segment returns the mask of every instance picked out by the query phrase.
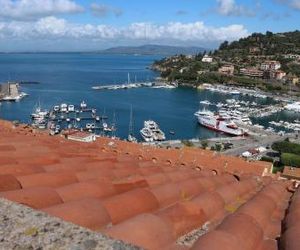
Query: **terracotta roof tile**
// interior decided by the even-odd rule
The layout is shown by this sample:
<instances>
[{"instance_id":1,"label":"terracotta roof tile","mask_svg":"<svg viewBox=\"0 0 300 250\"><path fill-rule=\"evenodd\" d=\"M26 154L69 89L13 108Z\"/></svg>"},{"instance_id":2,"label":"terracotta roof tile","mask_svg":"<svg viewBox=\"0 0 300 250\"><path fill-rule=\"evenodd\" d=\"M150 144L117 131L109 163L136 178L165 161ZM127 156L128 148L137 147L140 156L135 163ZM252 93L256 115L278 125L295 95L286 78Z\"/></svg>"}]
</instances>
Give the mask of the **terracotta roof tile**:
<instances>
[{"instance_id":1,"label":"terracotta roof tile","mask_svg":"<svg viewBox=\"0 0 300 250\"><path fill-rule=\"evenodd\" d=\"M88 181L90 182L73 183L75 184L66 185L62 187L56 189L56 190L64 202L79 200L85 198L103 198L115 195L116 191L111 183L106 183L98 181Z\"/></svg>"},{"instance_id":2,"label":"terracotta roof tile","mask_svg":"<svg viewBox=\"0 0 300 250\"><path fill-rule=\"evenodd\" d=\"M57 173L41 173L23 176L18 176L17 178L23 188L34 187L55 187L53 188L59 187L77 182L77 178L76 178L74 173L68 172L59 172Z\"/></svg>"},{"instance_id":3,"label":"terracotta roof tile","mask_svg":"<svg viewBox=\"0 0 300 250\"><path fill-rule=\"evenodd\" d=\"M113 170L111 169L105 169L101 170L96 170L80 171L76 173L76 178L81 182L92 180L103 180L108 182L109 181L111 182L114 178Z\"/></svg>"},{"instance_id":4,"label":"terracotta roof tile","mask_svg":"<svg viewBox=\"0 0 300 250\"><path fill-rule=\"evenodd\" d=\"M158 200L160 208L166 207L175 203L181 199L182 197L180 194L180 189L176 183L168 183L170 184L166 184L156 187L150 189L150 190L156 198Z\"/></svg>"},{"instance_id":5,"label":"terracotta roof tile","mask_svg":"<svg viewBox=\"0 0 300 250\"><path fill-rule=\"evenodd\" d=\"M13 130L11 124L4 122L5 126L0 126L0 196L40 209L63 219L94 230L105 232L112 236L149 249L188 249L182 245L191 246L194 239L199 237L199 229L203 234L192 248L205 250L218 249L275 250L279 241L282 250L298 249L297 240L299 232L300 191L296 191L289 206L291 193L296 188L286 181L277 181L279 177L268 174L271 165L258 162L247 162L242 159L195 148L165 149L134 144L108 138L98 138L96 142L90 145L65 140L60 137L51 137L38 131L33 132L21 126Z\"/></svg>"},{"instance_id":6,"label":"terracotta roof tile","mask_svg":"<svg viewBox=\"0 0 300 250\"><path fill-rule=\"evenodd\" d=\"M101 230L104 226L108 225L111 221L110 217L100 200L93 198L88 198L80 200L72 201L44 209L44 211L52 215L81 226L94 230Z\"/></svg>"},{"instance_id":7,"label":"terracotta roof tile","mask_svg":"<svg viewBox=\"0 0 300 250\"><path fill-rule=\"evenodd\" d=\"M137 188L136 189L119 195L114 196L103 201L103 203L109 214L112 220L112 223L115 224L119 223L131 217L135 216L139 214L153 211L157 209L159 205L157 200L153 194L149 191L145 189Z\"/></svg>"},{"instance_id":8,"label":"terracotta roof tile","mask_svg":"<svg viewBox=\"0 0 300 250\"><path fill-rule=\"evenodd\" d=\"M25 175L29 175L37 173L41 173L45 171L40 167L36 166L25 165L21 164L14 164L12 165L5 165L1 166L0 164L0 170L3 175L5 174L17 176Z\"/></svg>"},{"instance_id":9,"label":"terracotta roof tile","mask_svg":"<svg viewBox=\"0 0 300 250\"><path fill-rule=\"evenodd\" d=\"M157 215L171 225L172 225L173 233L174 237L177 238L182 235L202 225L207 221L207 217L203 211L196 203L188 201L180 202L170 207L165 209L158 212Z\"/></svg>"},{"instance_id":10,"label":"terracotta roof tile","mask_svg":"<svg viewBox=\"0 0 300 250\"><path fill-rule=\"evenodd\" d=\"M173 237L172 230L171 226L162 219L152 214L141 214L131 219L112 227L112 228L106 230L105 233L112 237L123 240L145 248L150 250L165 249L174 242L175 238Z\"/></svg>"},{"instance_id":11,"label":"terracotta roof tile","mask_svg":"<svg viewBox=\"0 0 300 250\"><path fill-rule=\"evenodd\" d=\"M39 209L44 208L58 204L62 203L63 202L59 195L58 195L56 191L51 188L40 187L37 187L33 188L29 188L11 191L3 192L0 193L0 197L1 197L20 203L28 206L34 208Z\"/></svg>"},{"instance_id":12,"label":"terracotta roof tile","mask_svg":"<svg viewBox=\"0 0 300 250\"><path fill-rule=\"evenodd\" d=\"M153 187L161 185L171 181L169 177L165 174L163 173L159 173L150 175L144 177L150 187Z\"/></svg>"},{"instance_id":13,"label":"terracotta roof tile","mask_svg":"<svg viewBox=\"0 0 300 250\"><path fill-rule=\"evenodd\" d=\"M0 175L0 192L6 191L13 190L21 189L21 185L18 180L17 180L15 176L11 175Z\"/></svg>"},{"instance_id":14,"label":"terracotta roof tile","mask_svg":"<svg viewBox=\"0 0 300 250\"><path fill-rule=\"evenodd\" d=\"M192 248L194 250L221 250L219 249L226 250L241 250L241 246L240 243L236 237L230 233L222 231L211 231L213 232L207 234L203 236L196 242Z\"/></svg>"},{"instance_id":15,"label":"terracotta roof tile","mask_svg":"<svg viewBox=\"0 0 300 250\"><path fill-rule=\"evenodd\" d=\"M117 193L123 193L132 190L136 188L144 188L149 186L147 182L144 178L145 177L137 176L133 176L129 177L117 180L118 181L113 181L113 186Z\"/></svg>"}]
</instances>

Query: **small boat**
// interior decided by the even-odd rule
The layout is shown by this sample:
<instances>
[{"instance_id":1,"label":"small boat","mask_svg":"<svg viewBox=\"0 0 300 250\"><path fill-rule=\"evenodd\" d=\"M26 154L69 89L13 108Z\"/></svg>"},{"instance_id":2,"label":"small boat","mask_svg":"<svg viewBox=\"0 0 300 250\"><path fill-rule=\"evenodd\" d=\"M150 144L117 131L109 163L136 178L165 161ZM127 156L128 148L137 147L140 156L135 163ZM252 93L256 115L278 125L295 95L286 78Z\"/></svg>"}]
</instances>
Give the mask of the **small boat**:
<instances>
[{"instance_id":1,"label":"small boat","mask_svg":"<svg viewBox=\"0 0 300 250\"><path fill-rule=\"evenodd\" d=\"M57 112L61 109L60 108L57 104L56 107L55 105L53 109L56 113Z\"/></svg>"},{"instance_id":2,"label":"small boat","mask_svg":"<svg viewBox=\"0 0 300 250\"><path fill-rule=\"evenodd\" d=\"M88 123L87 122L86 127L87 129L91 129L92 124Z\"/></svg>"},{"instance_id":3,"label":"small boat","mask_svg":"<svg viewBox=\"0 0 300 250\"><path fill-rule=\"evenodd\" d=\"M211 105L211 102L207 100L203 100L205 101L200 101L200 104L209 105Z\"/></svg>"},{"instance_id":4,"label":"small boat","mask_svg":"<svg viewBox=\"0 0 300 250\"><path fill-rule=\"evenodd\" d=\"M64 103L62 104L61 104L60 108L61 112L67 112L68 110L68 105Z\"/></svg>"},{"instance_id":5,"label":"small boat","mask_svg":"<svg viewBox=\"0 0 300 250\"><path fill-rule=\"evenodd\" d=\"M73 105L69 105L68 108L69 113L70 112L74 112L75 110L75 106Z\"/></svg>"},{"instance_id":6,"label":"small boat","mask_svg":"<svg viewBox=\"0 0 300 250\"><path fill-rule=\"evenodd\" d=\"M235 95L240 95L241 93L239 91L235 90L231 91L230 90L230 94Z\"/></svg>"},{"instance_id":7,"label":"small boat","mask_svg":"<svg viewBox=\"0 0 300 250\"><path fill-rule=\"evenodd\" d=\"M80 104L80 108L82 109L86 109L87 107L87 103L86 105L85 101L82 101Z\"/></svg>"},{"instance_id":8,"label":"small boat","mask_svg":"<svg viewBox=\"0 0 300 250\"><path fill-rule=\"evenodd\" d=\"M174 135L175 135L175 131L171 130L170 129L169 134Z\"/></svg>"}]
</instances>

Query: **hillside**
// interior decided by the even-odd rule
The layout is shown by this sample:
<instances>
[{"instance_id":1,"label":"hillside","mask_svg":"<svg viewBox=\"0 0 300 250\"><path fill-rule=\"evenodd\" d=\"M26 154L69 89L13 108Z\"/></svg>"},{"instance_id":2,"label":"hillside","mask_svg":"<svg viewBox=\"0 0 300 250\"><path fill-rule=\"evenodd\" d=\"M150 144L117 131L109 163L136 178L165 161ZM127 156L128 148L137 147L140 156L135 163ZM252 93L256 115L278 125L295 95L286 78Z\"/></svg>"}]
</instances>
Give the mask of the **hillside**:
<instances>
[{"instance_id":1,"label":"hillside","mask_svg":"<svg viewBox=\"0 0 300 250\"><path fill-rule=\"evenodd\" d=\"M162 55L169 56L179 54L183 54L187 55L190 54L194 55L204 51L206 49L199 47L183 47L175 46L155 45L142 45L144 46L139 46L135 47L131 46L127 46L115 47L100 51L99 53L108 54L131 54L152 55Z\"/></svg>"},{"instance_id":2,"label":"hillside","mask_svg":"<svg viewBox=\"0 0 300 250\"><path fill-rule=\"evenodd\" d=\"M205 53L200 53L192 57L188 57L183 55L179 56L168 57L154 63L152 68L161 72L161 76L167 80L172 81L176 80L180 83L197 86L204 82L209 83L228 83L259 87L270 90L283 90L288 89L287 85L293 85L294 90L300 90L298 86L300 75L300 31L280 33L265 32L267 34L254 33L248 37L230 43L225 40L218 49L208 54L211 61L207 62L204 57Z\"/></svg>"}]
</instances>

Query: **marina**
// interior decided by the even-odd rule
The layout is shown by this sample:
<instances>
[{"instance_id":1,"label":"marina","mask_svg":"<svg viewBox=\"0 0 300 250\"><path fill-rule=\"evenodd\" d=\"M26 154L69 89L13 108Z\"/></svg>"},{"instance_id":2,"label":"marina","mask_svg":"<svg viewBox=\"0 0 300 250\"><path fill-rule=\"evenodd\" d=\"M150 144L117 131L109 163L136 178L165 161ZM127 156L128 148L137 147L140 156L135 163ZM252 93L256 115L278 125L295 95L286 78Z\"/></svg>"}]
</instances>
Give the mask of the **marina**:
<instances>
[{"instance_id":1,"label":"marina","mask_svg":"<svg viewBox=\"0 0 300 250\"><path fill-rule=\"evenodd\" d=\"M21 90L29 94L29 98L24 98L19 102L2 102L0 109L1 118L11 120L18 120L25 123L32 124L31 115L38 106L49 112L46 124L41 122L37 127L48 127L48 119L53 123L54 132L76 127L84 131L118 137L127 140L130 134L139 142L145 141L140 132L144 125L144 121L152 120L156 122L167 140L223 138L226 134L208 129L200 125L193 113L204 108L213 113L218 112L231 120L239 127L246 130L251 134L259 135L264 134L269 135L276 134L297 133L297 127L293 125L296 120L300 120L300 114L294 111L286 109L286 105L297 101L287 100L285 96L275 96L253 89L219 85L205 85L203 91L197 91L192 88L172 86L170 91L168 86L160 87L161 86L131 88L124 90L94 91L95 82L118 83L126 82L123 84L128 86L128 72L132 75L136 75L140 82L161 83L157 80L158 74L146 68L157 58L152 56L127 56L64 54L58 54L54 56L39 54L34 55L22 55L26 59L26 63L35 67L39 74L31 74L26 67L19 69L19 74L29 76L22 81L34 81L40 84L23 84ZM5 73L8 69L5 64L1 64L0 75L5 83ZM134 112L134 121L130 124L131 117L130 113L131 107ZM269 122L287 122L281 127ZM91 62L86 65L81 64L82 58ZM61 73L55 71L56 64L60 65ZM83 104L84 112L80 112L83 98L87 106ZM6 57L17 57L21 55L4 55ZM39 59L46 62L42 65L38 64ZM111 132L113 123L115 123L115 130ZM93 61L94 68L90 68ZM82 71L78 71L79 64ZM68 62L61 65L60 62ZM125 68L119 69L127 64Z\"/></svg>"}]
</instances>

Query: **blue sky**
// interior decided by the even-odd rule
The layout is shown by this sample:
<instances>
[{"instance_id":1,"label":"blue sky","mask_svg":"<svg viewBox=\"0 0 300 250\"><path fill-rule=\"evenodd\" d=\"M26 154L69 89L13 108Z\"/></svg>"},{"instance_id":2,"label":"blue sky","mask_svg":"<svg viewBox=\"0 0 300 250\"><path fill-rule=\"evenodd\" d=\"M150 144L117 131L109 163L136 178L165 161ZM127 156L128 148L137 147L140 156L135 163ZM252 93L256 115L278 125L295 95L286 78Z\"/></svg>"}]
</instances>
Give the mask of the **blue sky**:
<instances>
[{"instance_id":1,"label":"blue sky","mask_svg":"<svg viewBox=\"0 0 300 250\"><path fill-rule=\"evenodd\" d=\"M220 42L227 40L231 41L248 35L253 32L264 32L268 30L275 32L281 32L299 29L300 25L300 0L174 0L154 0L150 1L136 0L125 1L121 0L0 0L0 51L41 50L92 50L121 45L159 44L182 45L193 45L211 48L218 46Z\"/></svg>"}]
</instances>

